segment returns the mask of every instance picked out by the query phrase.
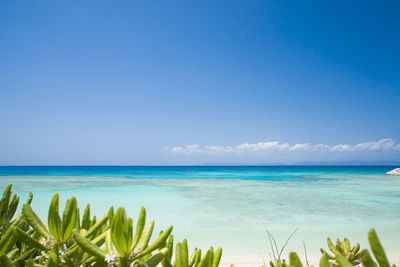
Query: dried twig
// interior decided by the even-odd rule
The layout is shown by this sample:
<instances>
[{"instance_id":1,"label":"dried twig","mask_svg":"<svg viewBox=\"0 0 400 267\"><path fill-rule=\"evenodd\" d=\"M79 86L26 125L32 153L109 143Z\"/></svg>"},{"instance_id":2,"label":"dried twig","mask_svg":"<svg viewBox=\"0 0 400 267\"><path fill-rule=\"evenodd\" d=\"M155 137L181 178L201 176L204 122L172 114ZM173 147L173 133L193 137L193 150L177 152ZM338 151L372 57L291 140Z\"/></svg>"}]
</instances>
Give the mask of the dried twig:
<instances>
[{"instance_id":1,"label":"dried twig","mask_svg":"<svg viewBox=\"0 0 400 267\"><path fill-rule=\"evenodd\" d=\"M309 267L309 263L307 255L307 251L306 246L304 240L303 243L305 253L306 263L308 267Z\"/></svg>"},{"instance_id":2,"label":"dried twig","mask_svg":"<svg viewBox=\"0 0 400 267\"><path fill-rule=\"evenodd\" d=\"M298 230L300 228L297 228L289 237L286 241L279 254L278 255L278 259L280 259L280 257L284 249L292 237Z\"/></svg>"}]
</instances>

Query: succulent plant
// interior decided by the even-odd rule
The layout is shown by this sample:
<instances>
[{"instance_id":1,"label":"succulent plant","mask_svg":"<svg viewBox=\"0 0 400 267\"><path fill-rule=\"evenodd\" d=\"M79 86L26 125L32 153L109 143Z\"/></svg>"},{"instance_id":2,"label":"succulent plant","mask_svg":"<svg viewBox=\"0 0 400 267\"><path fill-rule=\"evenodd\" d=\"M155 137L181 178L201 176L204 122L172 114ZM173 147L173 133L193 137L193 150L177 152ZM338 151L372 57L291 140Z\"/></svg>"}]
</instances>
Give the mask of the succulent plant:
<instances>
[{"instance_id":1,"label":"succulent plant","mask_svg":"<svg viewBox=\"0 0 400 267\"><path fill-rule=\"evenodd\" d=\"M156 241L149 245L150 238L151 238L154 226L154 221L151 221L146 228L144 228L146 216L146 211L142 206L137 223L135 236L133 238L133 220L127 217L124 208L119 208L113 217L111 228L105 232L105 238L106 246L104 250L81 234L75 231L72 233L76 242L84 251L98 260L107 262L109 264L118 264L118 266L129 266L139 264L139 265L143 264L150 267L155 266L162 261L162 260L168 252L168 248L161 248L172 231L172 225L160 235ZM161 249L153 255L151 253L157 249Z\"/></svg>"},{"instance_id":2,"label":"succulent plant","mask_svg":"<svg viewBox=\"0 0 400 267\"><path fill-rule=\"evenodd\" d=\"M319 250L323 253L321 254L326 254L326 255L330 261L331 260L330 264L335 267L339 265L333 260L336 260L336 254L340 254L341 255L354 266L356 266L361 263L360 262L360 247L359 243L357 243L352 247L351 248L350 241L346 238L344 238L342 242L338 239L336 240L336 244L334 244L330 238L327 238L327 242L329 250L335 255L331 255L326 251L322 248Z\"/></svg>"}]
</instances>

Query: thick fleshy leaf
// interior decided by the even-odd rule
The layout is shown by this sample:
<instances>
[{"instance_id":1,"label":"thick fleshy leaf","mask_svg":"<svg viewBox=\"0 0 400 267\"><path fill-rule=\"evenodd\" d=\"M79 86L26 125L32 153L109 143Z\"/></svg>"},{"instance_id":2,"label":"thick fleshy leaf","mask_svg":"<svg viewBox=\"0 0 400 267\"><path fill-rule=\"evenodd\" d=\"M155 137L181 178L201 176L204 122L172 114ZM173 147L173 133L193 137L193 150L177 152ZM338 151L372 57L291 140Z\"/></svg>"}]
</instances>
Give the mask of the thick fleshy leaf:
<instances>
[{"instance_id":1,"label":"thick fleshy leaf","mask_svg":"<svg viewBox=\"0 0 400 267\"><path fill-rule=\"evenodd\" d=\"M208 263L208 267L212 267L212 264L214 256L214 248L211 246L209 250L210 254L209 255Z\"/></svg>"},{"instance_id":2,"label":"thick fleshy leaf","mask_svg":"<svg viewBox=\"0 0 400 267\"><path fill-rule=\"evenodd\" d=\"M206 267L208 264L210 251L207 251L207 252L203 258L202 260L201 258L201 260L197 266L198 267Z\"/></svg>"},{"instance_id":3,"label":"thick fleshy leaf","mask_svg":"<svg viewBox=\"0 0 400 267\"><path fill-rule=\"evenodd\" d=\"M222 256L222 248L218 248L214 254L213 260L212 267L218 267Z\"/></svg>"},{"instance_id":4,"label":"thick fleshy leaf","mask_svg":"<svg viewBox=\"0 0 400 267\"><path fill-rule=\"evenodd\" d=\"M76 221L75 228L78 232L79 231L81 230L80 217L80 210L77 206L76 211Z\"/></svg>"},{"instance_id":5,"label":"thick fleshy leaf","mask_svg":"<svg viewBox=\"0 0 400 267\"><path fill-rule=\"evenodd\" d=\"M48 262L46 266L49 267L58 267L58 255L54 252L50 252Z\"/></svg>"},{"instance_id":6,"label":"thick fleshy leaf","mask_svg":"<svg viewBox=\"0 0 400 267\"><path fill-rule=\"evenodd\" d=\"M377 267L379 266L375 263L370 254L368 251L368 250L365 249L360 252L361 256L362 265L366 267Z\"/></svg>"},{"instance_id":7,"label":"thick fleshy leaf","mask_svg":"<svg viewBox=\"0 0 400 267\"><path fill-rule=\"evenodd\" d=\"M11 200L9 205L8 212L8 218L11 220L15 214L16 211L19 203L20 199L18 196L14 195Z\"/></svg>"},{"instance_id":8,"label":"thick fleshy leaf","mask_svg":"<svg viewBox=\"0 0 400 267\"><path fill-rule=\"evenodd\" d=\"M371 229L368 233L368 238L371 249L375 257L378 262L380 267L390 267L390 265L382 245L381 244L374 229Z\"/></svg>"},{"instance_id":9,"label":"thick fleshy leaf","mask_svg":"<svg viewBox=\"0 0 400 267\"><path fill-rule=\"evenodd\" d=\"M329 237L328 239L327 237L327 242L329 249L333 252L335 252L336 251L336 247L335 246Z\"/></svg>"},{"instance_id":10,"label":"thick fleshy leaf","mask_svg":"<svg viewBox=\"0 0 400 267\"><path fill-rule=\"evenodd\" d=\"M90 206L91 205L87 204L83 214L82 221L82 223L81 228L84 229L88 230L90 226Z\"/></svg>"},{"instance_id":11,"label":"thick fleshy leaf","mask_svg":"<svg viewBox=\"0 0 400 267\"><path fill-rule=\"evenodd\" d=\"M13 228L8 228L7 230L0 240L0 255L8 253L13 247L15 242L15 237L14 233Z\"/></svg>"},{"instance_id":12,"label":"thick fleshy leaf","mask_svg":"<svg viewBox=\"0 0 400 267\"><path fill-rule=\"evenodd\" d=\"M166 231L162 233L154 243L149 246L142 252L141 256L143 256L149 253L150 253L156 249L160 247L160 245L166 241L168 237L171 233L173 228L172 224Z\"/></svg>"},{"instance_id":13,"label":"thick fleshy leaf","mask_svg":"<svg viewBox=\"0 0 400 267\"><path fill-rule=\"evenodd\" d=\"M353 267L353 265L342 255L337 251L335 253L335 258L338 263L340 267Z\"/></svg>"},{"instance_id":14,"label":"thick fleshy leaf","mask_svg":"<svg viewBox=\"0 0 400 267\"><path fill-rule=\"evenodd\" d=\"M188 267L189 262L188 249L187 239L184 239L182 243L182 257L183 259L184 267Z\"/></svg>"},{"instance_id":15,"label":"thick fleshy leaf","mask_svg":"<svg viewBox=\"0 0 400 267\"><path fill-rule=\"evenodd\" d=\"M128 220L128 231L127 235L128 241L127 240L128 250L130 250L128 249L132 246L133 236L133 221L130 217Z\"/></svg>"},{"instance_id":16,"label":"thick fleshy leaf","mask_svg":"<svg viewBox=\"0 0 400 267\"><path fill-rule=\"evenodd\" d=\"M196 254L197 252L197 247L193 252L189 260L189 267L192 267L194 265L195 261Z\"/></svg>"},{"instance_id":17,"label":"thick fleshy leaf","mask_svg":"<svg viewBox=\"0 0 400 267\"><path fill-rule=\"evenodd\" d=\"M140 239L143 232L144 227L145 225L146 215L146 211L144 207L142 206L138 217L138 221L137 221L135 237L133 243L132 249L135 249Z\"/></svg>"},{"instance_id":18,"label":"thick fleshy leaf","mask_svg":"<svg viewBox=\"0 0 400 267\"><path fill-rule=\"evenodd\" d=\"M148 245L150 238L151 238L154 226L154 221L150 221L149 225L145 228L136 247L135 251L139 252L144 250Z\"/></svg>"},{"instance_id":19,"label":"thick fleshy leaf","mask_svg":"<svg viewBox=\"0 0 400 267\"><path fill-rule=\"evenodd\" d=\"M349 252L350 248L350 241L346 238L345 237L342 243L342 246L345 253L346 254Z\"/></svg>"},{"instance_id":20,"label":"thick fleshy leaf","mask_svg":"<svg viewBox=\"0 0 400 267\"><path fill-rule=\"evenodd\" d=\"M302 264L297 254L297 253L294 252L290 252L289 256L290 262L290 266L297 267L302 267Z\"/></svg>"},{"instance_id":21,"label":"thick fleshy leaf","mask_svg":"<svg viewBox=\"0 0 400 267\"><path fill-rule=\"evenodd\" d=\"M198 266L201 261L201 249L198 249L196 252L194 266Z\"/></svg>"},{"instance_id":22,"label":"thick fleshy leaf","mask_svg":"<svg viewBox=\"0 0 400 267\"><path fill-rule=\"evenodd\" d=\"M26 204L29 204L30 205L33 199L33 193L31 192L30 191Z\"/></svg>"},{"instance_id":23,"label":"thick fleshy leaf","mask_svg":"<svg viewBox=\"0 0 400 267\"><path fill-rule=\"evenodd\" d=\"M19 240L29 246L37 249L46 251L48 248L44 246L38 241L27 234L22 230L18 227L12 227L14 232L14 233Z\"/></svg>"},{"instance_id":24,"label":"thick fleshy leaf","mask_svg":"<svg viewBox=\"0 0 400 267\"><path fill-rule=\"evenodd\" d=\"M48 219L48 226L51 233L56 240L61 241L62 239L61 223L61 219L59 213L59 195L57 192L53 197L49 208Z\"/></svg>"},{"instance_id":25,"label":"thick fleshy leaf","mask_svg":"<svg viewBox=\"0 0 400 267\"><path fill-rule=\"evenodd\" d=\"M73 230L76 224L77 208L77 202L75 197L71 197L73 198L67 200L65 208L63 213L62 228L62 242L64 243L68 241L70 239L72 230Z\"/></svg>"},{"instance_id":26,"label":"thick fleshy leaf","mask_svg":"<svg viewBox=\"0 0 400 267\"><path fill-rule=\"evenodd\" d=\"M90 238L95 234L106 224L108 220L108 216L106 214L102 219L97 222L92 226L89 229L85 234L84 237L89 238Z\"/></svg>"},{"instance_id":27,"label":"thick fleshy leaf","mask_svg":"<svg viewBox=\"0 0 400 267\"><path fill-rule=\"evenodd\" d=\"M179 241L176 245L175 254L175 264L173 264L177 267L184 267L185 264L184 263L182 248L182 245Z\"/></svg>"},{"instance_id":28,"label":"thick fleshy leaf","mask_svg":"<svg viewBox=\"0 0 400 267\"><path fill-rule=\"evenodd\" d=\"M168 249L166 248L164 248L158 252L145 262L144 266L151 267L156 267L165 257L168 252Z\"/></svg>"},{"instance_id":29,"label":"thick fleshy leaf","mask_svg":"<svg viewBox=\"0 0 400 267\"><path fill-rule=\"evenodd\" d=\"M324 253L321 258L320 260L319 267L331 267L330 262L329 264L329 259L327 253Z\"/></svg>"},{"instance_id":30,"label":"thick fleshy leaf","mask_svg":"<svg viewBox=\"0 0 400 267\"><path fill-rule=\"evenodd\" d=\"M112 223L111 231L111 235L112 241L119 254L125 256L128 254L130 248L129 244L129 240L128 236L129 232L128 227L128 221L124 208L119 208L116 213L114 219Z\"/></svg>"},{"instance_id":31,"label":"thick fleshy leaf","mask_svg":"<svg viewBox=\"0 0 400 267\"><path fill-rule=\"evenodd\" d=\"M167 245L168 251L167 257L171 260L172 259L173 251L173 244L174 242L173 235L170 235L168 239Z\"/></svg>"},{"instance_id":32,"label":"thick fleshy leaf","mask_svg":"<svg viewBox=\"0 0 400 267\"><path fill-rule=\"evenodd\" d=\"M13 267L15 266L9 258L5 255L1 255L0 258L0 266L3 267Z\"/></svg>"},{"instance_id":33,"label":"thick fleshy leaf","mask_svg":"<svg viewBox=\"0 0 400 267\"><path fill-rule=\"evenodd\" d=\"M102 250L95 244L75 231L72 231L73 238L74 238L76 242L83 250L89 254L98 258L104 259L105 258L105 254L103 250Z\"/></svg>"},{"instance_id":34,"label":"thick fleshy leaf","mask_svg":"<svg viewBox=\"0 0 400 267\"><path fill-rule=\"evenodd\" d=\"M19 262L24 261L31 257L32 254L38 250L35 248L33 248L25 252L17 258L16 257L15 262Z\"/></svg>"},{"instance_id":35,"label":"thick fleshy leaf","mask_svg":"<svg viewBox=\"0 0 400 267\"><path fill-rule=\"evenodd\" d=\"M3 193L2 200L1 198L0 205L0 216L3 217L7 212L9 205L10 198L12 193L12 186L10 183L5 189Z\"/></svg>"},{"instance_id":36,"label":"thick fleshy leaf","mask_svg":"<svg viewBox=\"0 0 400 267\"><path fill-rule=\"evenodd\" d=\"M35 263L34 259L30 259L26 261L26 267L35 267Z\"/></svg>"}]
</instances>

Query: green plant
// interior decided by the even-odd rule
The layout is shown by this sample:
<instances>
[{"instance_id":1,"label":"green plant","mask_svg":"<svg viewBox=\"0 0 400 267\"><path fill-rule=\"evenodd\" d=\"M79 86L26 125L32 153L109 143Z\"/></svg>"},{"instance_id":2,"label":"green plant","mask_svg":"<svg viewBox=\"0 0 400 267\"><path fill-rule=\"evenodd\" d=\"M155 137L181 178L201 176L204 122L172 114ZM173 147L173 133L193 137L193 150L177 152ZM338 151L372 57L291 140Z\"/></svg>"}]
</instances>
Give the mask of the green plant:
<instances>
[{"instance_id":1,"label":"green plant","mask_svg":"<svg viewBox=\"0 0 400 267\"><path fill-rule=\"evenodd\" d=\"M61 215L59 209L59 195L55 194L50 204L49 208L47 225L46 226L30 206L33 196L30 192L27 203L23 205L21 214L14 218L19 202L19 197L13 194L11 190L12 186L8 185L4 191L0 204L1 221L0 230L0 266L10 267L67 266L117 266L154 267L159 264L171 266L194 267L200 266L214 267L218 266L222 251L218 249L214 254L212 247L202 259L200 250L195 250L195 260L190 265L182 253L182 249L178 249L176 256L182 258L171 265L173 247L172 226L161 232L154 242L150 242L155 222L151 220L145 229L146 213L145 208L141 208L135 230L135 235L133 235L133 220L127 217L124 208L119 208L115 214L112 206L100 220L90 216L90 205L86 206L81 220L75 197L68 199ZM178 243L180 247L187 245L186 239L183 243Z\"/></svg>"},{"instance_id":2,"label":"green plant","mask_svg":"<svg viewBox=\"0 0 400 267\"><path fill-rule=\"evenodd\" d=\"M161 249L157 254L151 255L152 252L161 247L172 231L172 225L153 243L149 246L149 242L152 235L154 225L154 221L151 221L148 226L144 229L146 213L144 208L142 206L137 223L135 236L133 239L133 221L131 218L127 218L124 208L119 208L113 218L111 225L111 229L105 233L106 246L105 250L99 247L84 236L74 230L73 235L76 242L84 251L91 255L96 259L103 260L111 264L116 263L120 266L129 266L132 264L142 264L146 263L149 267L157 265L164 257L167 253L169 249L165 248Z\"/></svg>"},{"instance_id":3,"label":"green plant","mask_svg":"<svg viewBox=\"0 0 400 267\"><path fill-rule=\"evenodd\" d=\"M327 254L326 255L330 261L331 260L330 264L335 267L339 265L335 262L336 258L335 254L339 254L342 256L349 262L354 266L360 264L360 258L361 256L360 251L360 247L359 243L357 243L352 247L351 248L350 241L346 238L345 237L343 241L338 240L337 238L336 245L332 242L330 238L327 238L327 242L329 250L335 255L331 255L322 248L320 249L323 254Z\"/></svg>"},{"instance_id":4,"label":"green plant","mask_svg":"<svg viewBox=\"0 0 400 267\"><path fill-rule=\"evenodd\" d=\"M188 244L187 239L177 243L175 249L175 260L172 264L172 259L174 243L173 240L173 235L171 235L168 240L169 241L163 245L168 248L168 252L165 257L161 262L163 267L217 267L220 262L222 254L222 248L218 248L214 253L214 247L210 247L202 258L202 253L201 249L195 248L189 259L189 255Z\"/></svg>"}]
</instances>

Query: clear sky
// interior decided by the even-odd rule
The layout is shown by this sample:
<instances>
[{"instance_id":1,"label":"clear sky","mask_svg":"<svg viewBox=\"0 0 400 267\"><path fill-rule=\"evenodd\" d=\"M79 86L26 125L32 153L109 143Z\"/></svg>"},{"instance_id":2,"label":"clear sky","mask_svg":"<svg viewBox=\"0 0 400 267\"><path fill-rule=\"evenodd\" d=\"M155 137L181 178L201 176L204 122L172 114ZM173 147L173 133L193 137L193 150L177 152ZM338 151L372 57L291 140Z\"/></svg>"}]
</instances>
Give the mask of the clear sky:
<instances>
[{"instance_id":1,"label":"clear sky","mask_svg":"<svg viewBox=\"0 0 400 267\"><path fill-rule=\"evenodd\" d=\"M400 160L400 1L238 1L234 0L208 1L28 1L2 0L0 4L0 164L182 164L238 162L257 163L333 160Z\"/></svg>"}]
</instances>

